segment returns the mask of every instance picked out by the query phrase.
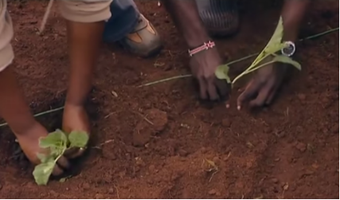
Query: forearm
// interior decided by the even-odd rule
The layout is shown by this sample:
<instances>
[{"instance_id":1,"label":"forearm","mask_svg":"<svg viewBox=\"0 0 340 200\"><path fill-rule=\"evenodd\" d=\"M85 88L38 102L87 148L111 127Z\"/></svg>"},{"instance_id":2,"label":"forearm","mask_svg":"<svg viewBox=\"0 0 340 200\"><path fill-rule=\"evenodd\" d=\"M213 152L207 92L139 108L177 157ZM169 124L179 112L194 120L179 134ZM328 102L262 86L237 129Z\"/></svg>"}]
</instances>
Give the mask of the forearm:
<instances>
[{"instance_id":1,"label":"forearm","mask_svg":"<svg viewBox=\"0 0 340 200\"><path fill-rule=\"evenodd\" d=\"M189 48L193 48L201 45L211 39L208 34L202 22L197 9L196 2L193 0L162 0L167 10L170 14L175 24L178 29L182 34Z\"/></svg>"},{"instance_id":2,"label":"forearm","mask_svg":"<svg viewBox=\"0 0 340 200\"><path fill-rule=\"evenodd\" d=\"M284 40L288 41L292 41L294 42L298 39L298 35L301 24L304 17L309 4L310 4L311 0L285 0L285 2L281 14L283 18L284 30Z\"/></svg>"},{"instance_id":3,"label":"forearm","mask_svg":"<svg viewBox=\"0 0 340 200\"><path fill-rule=\"evenodd\" d=\"M67 23L69 52L71 68L70 71L70 81L68 93L67 98L67 103L70 103L74 105L83 105L88 94L92 86L92 80L95 63L97 58L100 45L105 24L104 21L100 22L88 23L81 23L69 21Z\"/></svg>"}]
</instances>

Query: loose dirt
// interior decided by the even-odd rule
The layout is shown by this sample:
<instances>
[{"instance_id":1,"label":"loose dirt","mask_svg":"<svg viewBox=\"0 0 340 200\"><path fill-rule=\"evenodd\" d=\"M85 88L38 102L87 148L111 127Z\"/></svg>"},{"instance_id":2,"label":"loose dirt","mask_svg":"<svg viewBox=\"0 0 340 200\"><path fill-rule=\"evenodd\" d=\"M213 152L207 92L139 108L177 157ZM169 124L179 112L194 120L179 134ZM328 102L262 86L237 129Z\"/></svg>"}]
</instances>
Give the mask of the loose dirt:
<instances>
[{"instance_id":1,"label":"loose dirt","mask_svg":"<svg viewBox=\"0 0 340 200\"><path fill-rule=\"evenodd\" d=\"M175 80L151 86L137 88L141 84L189 72L185 45L165 10L157 6L157 1L136 1L140 9L153 23L162 36L166 47L159 56L147 60L135 57L117 47L103 46L95 75L95 86L88 106L93 125L92 147L85 158L76 162L76 175L64 182L53 180L45 187L37 187L31 174L33 168L25 161L18 161L13 151L17 145L8 127L0 128L0 198L339 198L339 103L338 32L320 38L299 43L297 59L302 63L303 72L294 72L291 80L284 87L274 105L255 113L245 110L238 112L234 103L228 111L223 104L208 105L197 100L196 87L191 78ZM35 113L61 106L64 100L69 67L66 46L66 34L63 20L56 12L52 13L42 37L36 33L48 2L32 1L10 1L9 9L14 22L15 36L13 43L16 54L15 68L28 100ZM281 5L277 1L264 0L260 1L242 1L242 28L235 37L217 40L219 51L229 61L260 51L269 39L277 23ZM339 1L315 1L309 12L301 32L301 38L339 26ZM60 125L61 111L37 119L52 131ZM240 72L251 60L231 66L233 75ZM231 102L235 102L238 92L236 87Z\"/></svg>"}]
</instances>

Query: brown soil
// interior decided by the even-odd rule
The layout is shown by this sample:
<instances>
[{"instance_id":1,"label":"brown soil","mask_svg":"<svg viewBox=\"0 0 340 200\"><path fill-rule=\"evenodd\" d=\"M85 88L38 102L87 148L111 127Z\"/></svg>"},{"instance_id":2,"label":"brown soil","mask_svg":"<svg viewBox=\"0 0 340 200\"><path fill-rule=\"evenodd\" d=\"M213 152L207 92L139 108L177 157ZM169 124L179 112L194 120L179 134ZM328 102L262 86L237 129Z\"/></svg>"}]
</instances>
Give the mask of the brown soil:
<instances>
[{"instance_id":1,"label":"brown soil","mask_svg":"<svg viewBox=\"0 0 340 200\"><path fill-rule=\"evenodd\" d=\"M165 42L165 49L157 58L143 59L134 57L120 49L103 47L96 72L95 88L91 95L90 113L93 120L93 147L86 158L77 163L78 174L64 182L53 180L45 187L36 186L31 174L32 168L25 162L18 162L13 155L16 144L7 126L0 129L0 198L339 198L339 134L338 36L338 32L299 44L298 60L303 64L302 73L294 73L294 77L284 88L274 105L259 112L237 111L234 106L227 111L223 104L209 105L200 103L196 97L196 89L191 79L180 79L147 87L137 88L140 84L181 74L188 73L186 47L163 8L158 8L156 1L138 1L139 8L154 24L160 32ZM62 19L56 13L50 17L43 37L36 34L46 7L47 3L33 0L26 3L10 1L9 9L15 24L16 35L13 42L16 53L16 69L28 100L36 113L61 106L67 84L68 67L65 31ZM242 26L239 34L232 38L218 40L218 47L228 60L234 60L262 49L274 30L281 5L274 1L243 1ZM310 11L300 36L306 36L339 26L339 1L317 1ZM37 118L51 130L59 126L61 112ZM233 74L238 73L250 61L233 65ZM237 87L234 92L233 103L237 94Z\"/></svg>"}]
</instances>

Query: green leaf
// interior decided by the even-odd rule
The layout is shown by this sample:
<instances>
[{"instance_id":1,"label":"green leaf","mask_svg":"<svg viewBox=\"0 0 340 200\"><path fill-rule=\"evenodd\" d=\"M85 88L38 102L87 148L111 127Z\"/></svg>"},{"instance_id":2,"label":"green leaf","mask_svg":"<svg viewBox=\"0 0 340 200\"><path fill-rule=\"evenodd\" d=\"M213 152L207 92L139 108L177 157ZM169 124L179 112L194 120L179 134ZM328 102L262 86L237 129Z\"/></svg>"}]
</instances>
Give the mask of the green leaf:
<instances>
[{"instance_id":1,"label":"green leaf","mask_svg":"<svg viewBox=\"0 0 340 200\"><path fill-rule=\"evenodd\" d=\"M218 67L215 72L215 74L218 79L225 80L229 83L231 83L231 80L229 76L229 66L227 65L222 65L218 66Z\"/></svg>"},{"instance_id":2,"label":"green leaf","mask_svg":"<svg viewBox=\"0 0 340 200\"><path fill-rule=\"evenodd\" d=\"M280 16L279 21L273 35L272 36L270 40L266 46L264 50L267 53L271 54L276 52L277 51L276 48L279 48L280 51L280 48L278 47L282 42L283 34L284 30L282 16Z\"/></svg>"},{"instance_id":3,"label":"green leaf","mask_svg":"<svg viewBox=\"0 0 340 200\"><path fill-rule=\"evenodd\" d=\"M39 144L41 148L59 147L66 146L67 142L67 138L66 135L60 130L58 129L54 132L50 133L45 137L40 139L40 143Z\"/></svg>"},{"instance_id":4,"label":"green leaf","mask_svg":"<svg viewBox=\"0 0 340 200\"><path fill-rule=\"evenodd\" d=\"M276 28L270 40L262 51L255 59L248 69L246 70L250 69L249 70L259 64L263 59L271 54L273 54L280 50L284 47L282 43L283 32L284 30L283 23L281 15L280 18Z\"/></svg>"},{"instance_id":5,"label":"green leaf","mask_svg":"<svg viewBox=\"0 0 340 200\"><path fill-rule=\"evenodd\" d=\"M35 181L38 185L47 185L49 179L53 171L54 165L55 167L55 162L53 159L49 159L47 162L43 163L40 164L36 166L33 172L33 174Z\"/></svg>"},{"instance_id":6,"label":"green leaf","mask_svg":"<svg viewBox=\"0 0 340 200\"><path fill-rule=\"evenodd\" d=\"M61 130L57 129L56 131L49 134L45 137L40 139L40 141L39 146L42 148L49 148L51 152L50 155L54 155L56 157L63 153L64 151L67 147L67 138L66 136Z\"/></svg>"},{"instance_id":7,"label":"green leaf","mask_svg":"<svg viewBox=\"0 0 340 200\"><path fill-rule=\"evenodd\" d=\"M38 153L37 156L41 162L42 163L44 163L48 161L48 160L52 157L44 154Z\"/></svg>"},{"instance_id":8,"label":"green leaf","mask_svg":"<svg viewBox=\"0 0 340 200\"><path fill-rule=\"evenodd\" d=\"M282 55L278 55L274 57L273 61L278 62L284 63L292 65L299 70L301 70L302 69L300 64L296 61L295 62L292 58Z\"/></svg>"},{"instance_id":9,"label":"green leaf","mask_svg":"<svg viewBox=\"0 0 340 200\"><path fill-rule=\"evenodd\" d=\"M70 133L68 137L70 143L70 147L77 147L82 148L86 146L88 142L89 138L89 136L86 132L82 131L74 131Z\"/></svg>"}]
</instances>

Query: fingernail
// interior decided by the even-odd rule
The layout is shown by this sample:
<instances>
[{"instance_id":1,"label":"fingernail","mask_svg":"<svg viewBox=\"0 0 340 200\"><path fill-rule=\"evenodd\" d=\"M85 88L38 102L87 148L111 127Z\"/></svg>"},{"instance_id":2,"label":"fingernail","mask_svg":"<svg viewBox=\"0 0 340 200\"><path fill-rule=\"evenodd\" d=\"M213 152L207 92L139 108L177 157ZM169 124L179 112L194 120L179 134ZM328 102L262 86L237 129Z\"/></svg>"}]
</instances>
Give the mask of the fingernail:
<instances>
[{"instance_id":1,"label":"fingernail","mask_svg":"<svg viewBox=\"0 0 340 200\"><path fill-rule=\"evenodd\" d=\"M241 106L237 106L237 109L240 110L241 110Z\"/></svg>"},{"instance_id":2,"label":"fingernail","mask_svg":"<svg viewBox=\"0 0 340 200\"><path fill-rule=\"evenodd\" d=\"M226 104L226 107L227 109L230 108L230 104Z\"/></svg>"}]
</instances>

